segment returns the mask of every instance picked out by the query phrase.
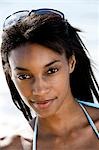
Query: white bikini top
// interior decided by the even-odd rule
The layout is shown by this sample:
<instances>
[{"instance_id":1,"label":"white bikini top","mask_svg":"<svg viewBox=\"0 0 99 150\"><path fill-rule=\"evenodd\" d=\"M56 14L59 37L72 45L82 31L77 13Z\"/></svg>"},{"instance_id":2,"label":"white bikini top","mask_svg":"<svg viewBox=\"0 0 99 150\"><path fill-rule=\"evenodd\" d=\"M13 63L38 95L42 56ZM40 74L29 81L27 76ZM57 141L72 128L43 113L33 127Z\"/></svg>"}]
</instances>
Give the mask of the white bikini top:
<instances>
[{"instance_id":1,"label":"white bikini top","mask_svg":"<svg viewBox=\"0 0 99 150\"><path fill-rule=\"evenodd\" d=\"M83 105L96 108L99 108L99 104L87 102L77 100L85 114L88 120L88 121L92 128L98 139L99 139L99 132L96 126L95 125L95 124L92 119ZM37 141L37 131L38 121L38 117L36 117L34 127L34 131L33 140L33 144L32 148L34 148L31 150L36 150L37 143L36 145Z\"/></svg>"}]
</instances>

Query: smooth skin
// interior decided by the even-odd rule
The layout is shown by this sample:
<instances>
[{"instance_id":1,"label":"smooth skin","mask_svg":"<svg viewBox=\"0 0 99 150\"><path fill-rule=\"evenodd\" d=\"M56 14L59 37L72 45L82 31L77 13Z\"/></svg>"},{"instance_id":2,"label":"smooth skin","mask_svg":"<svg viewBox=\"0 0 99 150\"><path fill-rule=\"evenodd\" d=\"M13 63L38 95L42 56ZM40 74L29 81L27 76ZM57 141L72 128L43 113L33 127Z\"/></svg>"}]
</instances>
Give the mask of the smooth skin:
<instances>
[{"instance_id":1,"label":"smooth skin","mask_svg":"<svg viewBox=\"0 0 99 150\"><path fill-rule=\"evenodd\" d=\"M74 70L76 62L74 54L68 61L64 53L60 55L59 53L55 52L51 49L35 43L33 44L27 43L11 51L9 58L10 68L11 68L10 75L25 103L38 114L39 119L38 124L38 133L37 146L37 150L99 150L99 142L96 136L88 122L82 110L79 105L74 98L71 92L70 83L70 75ZM19 150L31 150L32 144L32 139L27 140L26 138L22 137L21 132L17 135L14 135L10 142L4 150L11 150L11 146L14 146L14 150L18 149ZM99 129L99 110L94 108L86 107L88 111L93 119L98 129ZM32 119L31 126L32 126L34 122ZM6 140L6 136L2 141Z\"/></svg>"}]
</instances>

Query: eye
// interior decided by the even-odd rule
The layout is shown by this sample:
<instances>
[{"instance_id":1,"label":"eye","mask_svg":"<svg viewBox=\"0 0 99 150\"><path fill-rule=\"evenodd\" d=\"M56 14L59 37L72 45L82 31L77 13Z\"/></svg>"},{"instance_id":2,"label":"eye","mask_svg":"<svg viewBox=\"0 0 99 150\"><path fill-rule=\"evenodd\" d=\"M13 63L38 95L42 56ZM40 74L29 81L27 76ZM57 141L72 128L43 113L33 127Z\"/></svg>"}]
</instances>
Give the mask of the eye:
<instances>
[{"instance_id":1,"label":"eye","mask_svg":"<svg viewBox=\"0 0 99 150\"><path fill-rule=\"evenodd\" d=\"M30 78L32 77L30 75L26 74L17 74L17 78L21 80L31 79Z\"/></svg>"},{"instance_id":2,"label":"eye","mask_svg":"<svg viewBox=\"0 0 99 150\"><path fill-rule=\"evenodd\" d=\"M50 74L48 75L56 73L59 69L57 68L49 68L47 72L47 74Z\"/></svg>"}]
</instances>

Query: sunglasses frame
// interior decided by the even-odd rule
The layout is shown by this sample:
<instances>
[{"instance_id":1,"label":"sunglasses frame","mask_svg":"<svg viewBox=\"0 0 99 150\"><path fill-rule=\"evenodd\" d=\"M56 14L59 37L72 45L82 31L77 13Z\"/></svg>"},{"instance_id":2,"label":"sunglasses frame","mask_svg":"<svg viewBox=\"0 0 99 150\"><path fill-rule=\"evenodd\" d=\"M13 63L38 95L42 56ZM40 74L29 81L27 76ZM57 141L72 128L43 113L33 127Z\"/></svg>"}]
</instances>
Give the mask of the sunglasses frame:
<instances>
[{"instance_id":1,"label":"sunglasses frame","mask_svg":"<svg viewBox=\"0 0 99 150\"><path fill-rule=\"evenodd\" d=\"M22 15L20 15L20 16L17 20L17 14L20 14L26 12L27 12L27 15L24 15L23 17L30 16L33 14L42 15L50 13L54 13L58 15L64 20L64 14L61 12L57 10L48 8L40 8L42 9L30 10L32 11L27 10L23 10L15 12L7 17L4 22L3 26L3 30L7 29L8 27L7 26L9 25L9 28L11 26L15 25L12 23L13 25L10 24L10 25L9 24L10 22L11 20L9 20L9 21L6 25L6 21L15 15L16 15L17 22L16 20L17 23L20 19L21 19ZM12 21L15 22L13 19Z\"/></svg>"}]
</instances>

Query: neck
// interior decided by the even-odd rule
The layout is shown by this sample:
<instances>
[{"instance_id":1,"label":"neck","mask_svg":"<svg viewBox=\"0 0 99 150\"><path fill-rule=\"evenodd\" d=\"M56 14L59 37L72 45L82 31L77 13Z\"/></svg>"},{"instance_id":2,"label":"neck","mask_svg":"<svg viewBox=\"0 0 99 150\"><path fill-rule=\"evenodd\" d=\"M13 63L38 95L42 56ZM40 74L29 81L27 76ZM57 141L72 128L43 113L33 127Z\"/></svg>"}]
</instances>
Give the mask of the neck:
<instances>
[{"instance_id":1,"label":"neck","mask_svg":"<svg viewBox=\"0 0 99 150\"><path fill-rule=\"evenodd\" d=\"M38 127L40 133L42 134L42 133L47 135L51 135L52 134L56 136L61 136L65 134L66 137L66 134L70 133L74 128L77 128L78 123L77 123L79 119L81 116L81 110L78 103L72 98L70 102L70 99L67 105L67 102L65 106L64 104L63 107L55 114L49 117L45 118L39 118Z\"/></svg>"}]
</instances>

